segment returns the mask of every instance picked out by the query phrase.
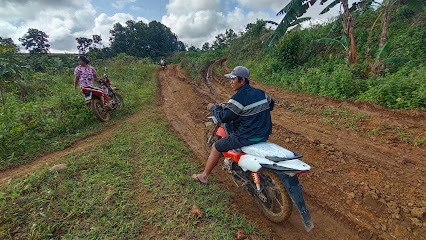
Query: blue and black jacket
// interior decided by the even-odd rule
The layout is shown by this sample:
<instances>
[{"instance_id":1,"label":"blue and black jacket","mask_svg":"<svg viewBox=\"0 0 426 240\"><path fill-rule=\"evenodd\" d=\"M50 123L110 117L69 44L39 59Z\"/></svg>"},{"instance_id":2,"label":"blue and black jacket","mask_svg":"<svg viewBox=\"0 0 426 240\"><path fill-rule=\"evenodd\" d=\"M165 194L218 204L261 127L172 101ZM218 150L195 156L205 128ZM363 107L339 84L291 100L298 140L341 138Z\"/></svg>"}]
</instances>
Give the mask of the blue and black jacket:
<instances>
[{"instance_id":1,"label":"blue and black jacket","mask_svg":"<svg viewBox=\"0 0 426 240\"><path fill-rule=\"evenodd\" d=\"M272 111L274 106L274 101L265 93L261 89L252 88L249 84L245 84L238 89L237 93L232 96L228 103L221 105L213 105L210 110L214 117L221 123L232 123L232 134L242 140L246 140L256 142L261 142L267 140L272 131L272 125L270 111Z\"/></svg>"}]
</instances>

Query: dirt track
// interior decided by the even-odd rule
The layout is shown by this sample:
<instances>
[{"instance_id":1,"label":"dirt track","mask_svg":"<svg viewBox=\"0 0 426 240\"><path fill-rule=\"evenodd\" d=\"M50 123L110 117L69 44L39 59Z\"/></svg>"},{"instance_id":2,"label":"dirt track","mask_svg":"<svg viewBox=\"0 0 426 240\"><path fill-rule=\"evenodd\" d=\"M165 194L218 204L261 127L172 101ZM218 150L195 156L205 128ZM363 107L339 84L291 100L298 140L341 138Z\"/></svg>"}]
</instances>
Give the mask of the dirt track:
<instances>
[{"instance_id":1,"label":"dirt track","mask_svg":"<svg viewBox=\"0 0 426 240\"><path fill-rule=\"evenodd\" d=\"M298 211L294 210L289 221L283 224L274 224L264 218L252 199L245 191L237 188L229 176L219 166L212 172L216 180L212 184L235 192L235 208L257 222L260 228L267 232L275 239L318 239L426 239L425 211L426 207L425 162L426 151L424 146L414 146L400 140L399 136L408 132L417 134L418 138L425 139L426 116L424 111L393 111L363 102L355 101L343 101L292 93L256 82L251 78L251 85L267 92L276 101L276 107L272 113L273 133L269 140L289 149L304 154L303 160L312 167L312 171L300 177L306 202L315 226L311 232L306 233ZM199 159L201 169L207 157L207 151L203 144L203 136L204 122L209 114L205 106L210 102L225 102L233 93L224 77L214 75L214 68L223 68L223 72L230 71L223 60L213 63L203 75L207 77L198 82L186 78L181 72L178 66L170 66L168 70L159 72L160 102L166 116L177 132ZM324 112L340 113L332 116ZM336 119L343 116L343 120ZM332 122L336 124L326 124Z\"/></svg>"}]
</instances>

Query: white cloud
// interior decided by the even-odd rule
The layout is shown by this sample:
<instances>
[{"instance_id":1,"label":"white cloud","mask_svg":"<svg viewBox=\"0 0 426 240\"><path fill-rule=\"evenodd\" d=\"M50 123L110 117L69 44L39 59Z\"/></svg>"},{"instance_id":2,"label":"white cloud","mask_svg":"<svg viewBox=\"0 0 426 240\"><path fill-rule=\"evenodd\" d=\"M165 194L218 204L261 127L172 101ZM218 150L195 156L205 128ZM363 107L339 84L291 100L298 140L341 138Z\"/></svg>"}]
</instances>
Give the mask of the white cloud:
<instances>
[{"instance_id":1,"label":"white cloud","mask_svg":"<svg viewBox=\"0 0 426 240\"><path fill-rule=\"evenodd\" d=\"M270 9L274 11L274 12L278 12L279 11L291 1L289 0L280 1L274 0L237 0L237 1L241 6L256 9Z\"/></svg>"},{"instance_id":2,"label":"white cloud","mask_svg":"<svg viewBox=\"0 0 426 240\"><path fill-rule=\"evenodd\" d=\"M110 4L114 7L114 8L122 10L127 4L130 4L136 2L136 0L118 0Z\"/></svg>"},{"instance_id":3,"label":"white cloud","mask_svg":"<svg viewBox=\"0 0 426 240\"><path fill-rule=\"evenodd\" d=\"M125 22L129 20L142 21L146 23L150 22L147 19L139 17L135 19L132 15L124 13L118 13L112 16L111 17L104 13L101 13L94 21L94 27L90 29L86 29L83 31L74 33L75 37L84 37L91 38L94 34L102 36L102 42L105 46L109 46L110 31L115 23L119 23L125 26Z\"/></svg>"},{"instance_id":4,"label":"white cloud","mask_svg":"<svg viewBox=\"0 0 426 240\"><path fill-rule=\"evenodd\" d=\"M4 38L10 37L14 40L15 44L20 45L19 38L23 36L27 32L29 28L35 28L46 33L51 47L51 52L77 52L77 44L75 38L80 37L86 37L90 38L94 35L101 35L104 44L108 46L110 33L109 32L112 28L115 22L119 22L123 24L128 20L132 20L148 22L145 18L139 17L135 19L132 15L125 13L117 13L111 17L102 12L98 17L94 8L88 1L78 0L74 0L70 1L66 0L40 0L35 5L35 1L23 0L5 0L4 5L0 7L0 36Z\"/></svg>"},{"instance_id":5,"label":"white cloud","mask_svg":"<svg viewBox=\"0 0 426 240\"><path fill-rule=\"evenodd\" d=\"M258 19L270 20L270 13L260 11L256 12L251 11L247 13L241 8L236 7L225 15L222 11L206 10L190 11L186 13L180 9L176 12L171 12L167 15L163 17L161 22L167 26L178 36L179 40L190 46L201 47L206 42L212 43L217 35L224 33L227 29L231 29L237 33L243 31L245 27L248 23L254 22ZM180 0L180 4L184 2L184 0ZM187 0L186 3L190 2L192 0ZM170 1L176 3L176 0ZM170 12L173 8L169 8Z\"/></svg>"},{"instance_id":6,"label":"white cloud","mask_svg":"<svg viewBox=\"0 0 426 240\"><path fill-rule=\"evenodd\" d=\"M192 13L200 11L214 11L219 10L221 6L220 1L221 0L170 0L169 5L168 3L166 7L169 13L170 14L174 14L178 15Z\"/></svg>"}]
</instances>

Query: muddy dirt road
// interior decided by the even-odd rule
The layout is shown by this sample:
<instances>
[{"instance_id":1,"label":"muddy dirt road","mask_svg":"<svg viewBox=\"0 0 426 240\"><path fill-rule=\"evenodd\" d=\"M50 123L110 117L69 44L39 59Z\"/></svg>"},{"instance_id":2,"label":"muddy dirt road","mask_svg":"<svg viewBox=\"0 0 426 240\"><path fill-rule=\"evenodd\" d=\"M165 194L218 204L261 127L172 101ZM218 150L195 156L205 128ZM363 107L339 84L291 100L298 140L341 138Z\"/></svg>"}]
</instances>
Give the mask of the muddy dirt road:
<instances>
[{"instance_id":1,"label":"muddy dirt road","mask_svg":"<svg viewBox=\"0 0 426 240\"><path fill-rule=\"evenodd\" d=\"M425 162L426 150L425 145L414 146L412 139L426 139L426 116L424 111L393 111L363 102L353 101L344 101L291 93L281 89L259 83L251 79L251 85L268 93L276 101L276 106L272 113L273 133L269 140L289 149L304 154L303 160L312 167L312 171L299 177L306 202L315 226L311 232L306 232L298 211L294 209L291 218L284 224L274 224L264 218L254 202L245 191L237 188L231 178L218 165L213 172L215 186L226 188L235 193L234 207L249 218L258 222L258 227L267 232L275 239L314 239L426 239L425 211L426 207ZM228 81L214 72L229 72L225 61L221 60L211 64L204 74L205 78L199 81L194 81L185 77L177 66L169 66L168 70L158 72L160 91L159 96L161 105L167 118L183 141L189 146L199 160L201 170L204 165L208 153L203 143L203 131L208 113L205 106L210 102L226 102L233 93L230 89Z\"/></svg>"}]
</instances>

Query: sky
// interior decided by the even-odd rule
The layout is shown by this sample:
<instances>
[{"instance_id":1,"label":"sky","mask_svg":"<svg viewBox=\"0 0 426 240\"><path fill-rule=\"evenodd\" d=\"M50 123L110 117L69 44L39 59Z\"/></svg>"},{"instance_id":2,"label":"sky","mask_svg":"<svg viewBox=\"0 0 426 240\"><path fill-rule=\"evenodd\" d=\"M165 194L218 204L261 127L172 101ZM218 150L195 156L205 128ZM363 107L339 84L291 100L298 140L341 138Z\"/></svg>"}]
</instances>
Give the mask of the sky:
<instances>
[{"instance_id":1,"label":"sky","mask_svg":"<svg viewBox=\"0 0 426 240\"><path fill-rule=\"evenodd\" d=\"M52 53L74 53L78 52L75 38L80 37L90 38L94 35L101 35L104 45L109 46L109 32L114 24L118 22L124 25L127 20L142 21L148 23L155 20L170 28L172 32L176 34L179 40L189 46L200 48L206 42L212 43L218 34L225 33L226 29L231 29L238 33L242 31L248 23L254 23L257 19L270 20L277 22L281 21L283 15L275 16L290 0L0 0L0 38L12 38L16 45L21 45L19 38L24 36L29 28L35 28L47 34ZM318 15L324 7L317 2L304 16L310 16L315 23L323 22L338 14L340 7L336 6L327 15Z\"/></svg>"}]
</instances>

